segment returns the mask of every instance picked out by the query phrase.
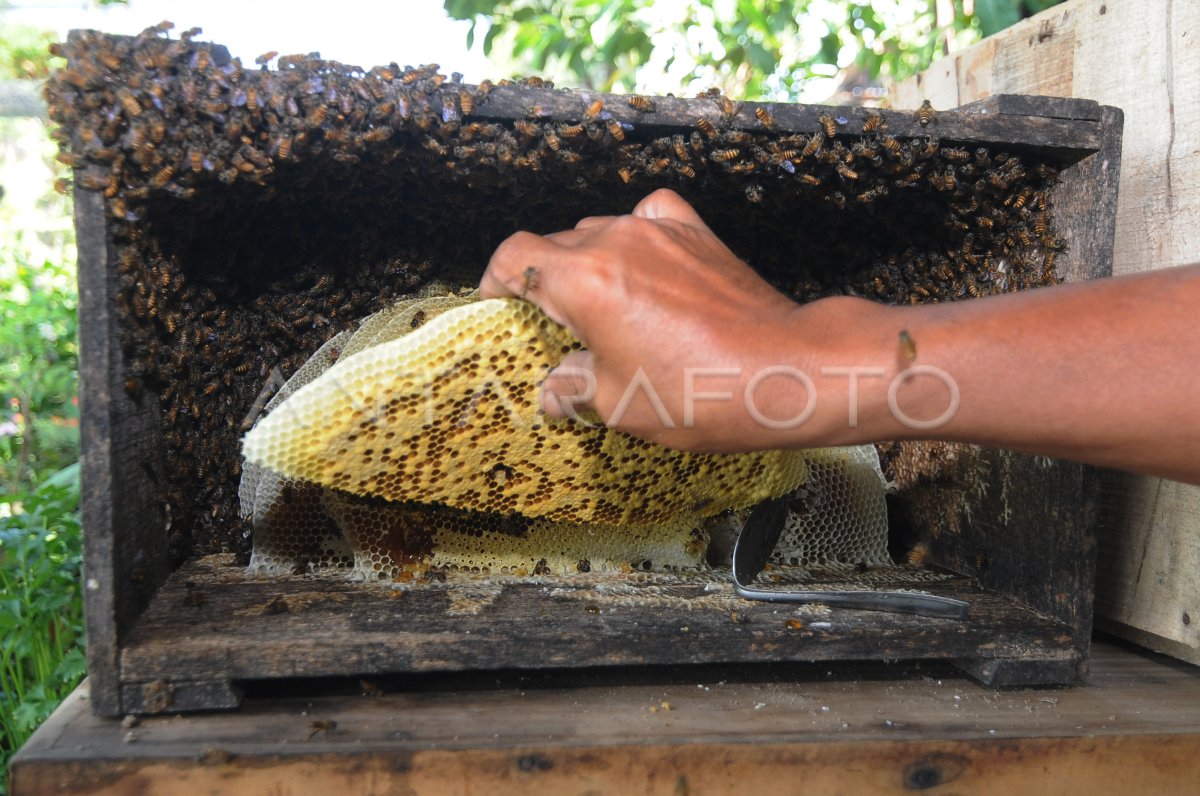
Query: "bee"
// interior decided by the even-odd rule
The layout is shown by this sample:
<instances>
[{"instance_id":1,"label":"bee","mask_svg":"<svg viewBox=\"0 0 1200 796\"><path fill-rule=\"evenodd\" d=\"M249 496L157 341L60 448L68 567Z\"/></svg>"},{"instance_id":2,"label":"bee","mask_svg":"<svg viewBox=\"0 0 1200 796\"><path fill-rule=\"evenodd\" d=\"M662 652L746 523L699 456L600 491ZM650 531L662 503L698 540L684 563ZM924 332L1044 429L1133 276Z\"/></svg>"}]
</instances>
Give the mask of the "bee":
<instances>
[{"instance_id":1,"label":"bee","mask_svg":"<svg viewBox=\"0 0 1200 796\"><path fill-rule=\"evenodd\" d=\"M1048 225L1046 211L1040 211L1035 220L1033 231L1039 236L1046 236Z\"/></svg>"},{"instance_id":2,"label":"bee","mask_svg":"<svg viewBox=\"0 0 1200 796\"><path fill-rule=\"evenodd\" d=\"M374 143L384 141L391 137L393 130L389 127L384 126L382 127L374 128L362 134L361 138L363 142Z\"/></svg>"},{"instance_id":3,"label":"bee","mask_svg":"<svg viewBox=\"0 0 1200 796\"><path fill-rule=\"evenodd\" d=\"M892 136L885 136L881 139L881 143L887 151L894 155L900 152L902 146L900 141L896 138Z\"/></svg>"},{"instance_id":4,"label":"bee","mask_svg":"<svg viewBox=\"0 0 1200 796\"><path fill-rule=\"evenodd\" d=\"M736 113L736 109L735 105L731 99L723 94L718 94L717 100L721 108L721 112L724 119L728 121L732 119Z\"/></svg>"},{"instance_id":5,"label":"bee","mask_svg":"<svg viewBox=\"0 0 1200 796\"><path fill-rule=\"evenodd\" d=\"M922 567L928 559L931 553L930 545L926 542L919 542L906 554L905 558L906 564L912 567Z\"/></svg>"},{"instance_id":6,"label":"bee","mask_svg":"<svg viewBox=\"0 0 1200 796\"><path fill-rule=\"evenodd\" d=\"M799 180L804 183L811 186L819 186L821 183L821 178L812 174L802 174L798 176Z\"/></svg>"},{"instance_id":7,"label":"bee","mask_svg":"<svg viewBox=\"0 0 1200 796\"><path fill-rule=\"evenodd\" d=\"M611 118L607 120L607 128L610 135L613 139L619 142L624 140L625 136L625 132L620 122Z\"/></svg>"},{"instance_id":8,"label":"bee","mask_svg":"<svg viewBox=\"0 0 1200 796\"><path fill-rule=\"evenodd\" d=\"M875 131L881 127L883 123L883 118L881 114L874 112L869 112L866 117L863 127L863 133L870 133Z\"/></svg>"},{"instance_id":9,"label":"bee","mask_svg":"<svg viewBox=\"0 0 1200 796\"><path fill-rule=\"evenodd\" d=\"M825 137L823 132L818 131L811 137L801 153L801 157L809 157L814 155L823 145Z\"/></svg>"},{"instance_id":10,"label":"bee","mask_svg":"<svg viewBox=\"0 0 1200 796\"><path fill-rule=\"evenodd\" d=\"M427 316L425 310L418 310L414 315L411 321L411 328L416 329L423 325L425 323Z\"/></svg>"},{"instance_id":11,"label":"bee","mask_svg":"<svg viewBox=\"0 0 1200 796\"><path fill-rule=\"evenodd\" d=\"M719 135L715 127L711 122L704 118L700 118L696 120L696 125L703 134L710 140L716 139Z\"/></svg>"},{"instance_id":12,"label":"bee","mask_svg":"<svg viewBox=\"0 0 1200 796\"><path fill-rule=\"evenodd\" d=\"M948 148L942 150L943 158L952 162L963 162L967 160L972 156L964 149L960 148Z\"/></svg>"},{"instance_id":13,"label":"bee","mask_svg":"<svg viewBox=\"0 0 1200 796\"><path fill-rule=\"evenodd\" d=\"M324 105L318 105L309 113L305 120L306 125L311 128L319 127L326 119L328 112L328 107Z\"/></svg>"},{"instance_id":14,"label":"bee","mask_svg":"<svg viewBox=\"0 0 1200 796\"><path fill-rule=\"evenodd\" d=\"M964 280L967 293L973 298L978 298L982 295L982 291L974 278L971 274L966 274Z\"/></svg>"},{"instance_id":15,"label":"bee","mask_svg":"<svg viewBox=\"0 0 1200 796\"><path fill-rule=\"evenodd\" d=\"M561 139L555 134L549 131L544 135L544 139L548 147L553 151L558 152L561 146Z\"/></svg>"},{"instance_id":16,"label":"bee","mask_svg":"<svg viewBox=\"0 0 1200 796\"><path fill-rule=\"evenodd\" d=\"M143 110L133 93L126 89L120 89L117 93L117 98L121 105L129 116L134 117L138 116Z\"/></svg>"},{"instance_id":17,"label":"bee","mask_svg":"<svg viewBox=\"0 0 1200 796\"><path fill-rule=\"evenodd\" d=\"M876 187L857 195L856 200L861 203L869 203L874 201L887 195L888 191L886 185L878 185Z\"/></svg>"},{"instance_id":18,"label":"bee","mask_svg":"<svg viewBox=\"0 0 1200 796\"><path fill-rule=\"evenodd\" d=\"M618 173L624 183L629 185L635 173L630 168L622 166L618 169Z\"/></svg>"},{"instance_id":19,"label":"bee","mask_svg":"<svg viewBox=\"0 0 1200 796\"><path fill-rule=\"evenodd\" d=\"M943 191L953 190L957 184L957 180L953 174L952 170L948 170L943 174L935 172L929 174L929 180L936 190Z\"/></svg>"},{"instance_id":20,"label":"bee","mask_svg":"<svg viewBox=\"0 0 1200 796\"><path fill-rule=\"evenodd\" d=\"M1055 275L1055 271L1056 267L1055 262L1058 253L1054 251L1049 251L1046 255L1043 264L1043 268L1042 272L1044 280L1051 280Z\"/></svg>"},{"instance_id":21,"label":"bee","mask_svg":"<svg viewBox=\"0 0 1200 796\"><path fill-rule=\"evenodd\" d=\"M725 143L734 144L743 144L748 143L754 138L751 134L745 131L737 130L730 130L722 135L722 139Z\"/></svg>"},{"instance_id":22,"label":"bee","mask_svg":"<svg viewBox=\"0 0 1200 796\"><path fill-rule=\"evenodd\" d=\"M589 121L595 119L603 112L604 107L603 100L598 99L593 101L584 112L583 117L584 119Z\"/></svg>"},{"instance_id":23,"label":"bee","mask_svg":"<svg viewBox=\"0 0 1200 796\"><path fill-rule=\"evenodd\" d=\"M54 183L54 189L58 194L65 195L68 193L70 183L68 179L64 177L56 179ZM117 215L124 215L122 213Z\"/></svg>"},{"instance_id":24,"label":"bee","mask_svg":"<svg viewBox=\"0 0 1200 796\"><path fill-rule=\"evenodd\" d=\"M591 571L591 565L589 559L582 559L577 562L576 566L576 570L581 573L586 573Z\"/></svg>"},{"instance_id":25,"label":"bee","mask_svg":"<svg viewBox=\"0 0 1200 796\"><path fill-rule=\"evenodd\" d=\"M670 165L671 161L669 158L660 158L647 164L645 170L647 175L651 176L655 176L659 174L663 171Z\"/></svg>"},{"instance_id":26,"label":"bee","mask_svg":"<svg viewBox=\"0 0 1200 796\"><path fill-rule=\"evenodd\" d=\"M627 101L629 105L636 110L643 113L651 113L656 111L654 102L646 97L638 95L633 95L628 97Z\"/></svg>"},{"instance_id":27,"label":"bee","mask_svg":"<svg viewBox=\"0 0 1200 796\"><path fill-rule=\"evenodd\" d=\"M288 160L290 156L293 143L292 137L284 133L277 141L276 152L277 157L282 161Z\"/></svg>"},{"instance_id":28,"label":"bee","mask_svg":"<svg viewBox=\"0 0 1200 796\"><path fill-rule=\"evenodd\" d=\"M569 138L577 137L583 133L585 128L583 124L576 124L572 125L563 125L559 127L558 131L561 136Z\"/></svg>"},{"instance_id":29,"label":"bee","mask_svg":"<svg viewBox=\"0 0 1200 796\"><path fill-rule=\"evenodd\" d=\"M155 188L161 188L169 182L175 171L174 165L168 164L155 174L150 181L150 185Z\"/></svg>"},{"instance_id":30,"label":"bee","mask_svg":"<svg viewBox=\"0 0 1200 796\"><path fill-rule=\"evenodd\" d=\"M769 130L774 129L775 123L773 115L763 106L756 107L754 112L755 116L763 127Z\"/></svg>"},{"instance_id":31,"label":"bee","mask_svg":"<svg viewBox=\"0 0 1200 796\"><path fill-rule=\"evenodd\" d=\"M203 153L198 147L194 147L189 150L188 157L191 169L195 173L201 173L203 166Z\"/></svg>"},{"instance_id":32,"label":"bee","mask_svg":"<svg viewBox=\"0 0 1200 796\"><path fill-rule=\"evenodd\" d=\"M156 144L160 144L164 139L166 128L165 122L161 116L156 113L149 116L149 132L151 140Z\"/></svg>"},{"instance_id":33,"label":"bee","mask_svg":"<svg viewBox=\"0 0 1200 796\"><path fill-rule=\"evenodd\" d=\"M1016 229L1016 234L1022 245L1027 247L1033 245L1033 240L1027 229L1022 226Z\"/></svg>"},{"instance_id":34,"label":"bee","mask_svg":"<svg viewBox=\"0 0 1200 796\"><path fill-rule=\"evenodd\" d=\"M751 184L746 186L745 191L746 198L753 203L757 203L761 202L764 194L762 187L757 184Z\"/></svg>"},{"instance_id":35,"label":"bee","mask_svg":"<svg viewBox=\"0 0 1200 796\"><path fill-rule=\"evenodd\" d=\"M477 89L476 98L481 100L487 97L493 89L494 85L492 81L484 79L478 84Z\"/></svg>"},{"instance_id":36,"label":"bee","mask_svg":"<svg viewBox=\"0 0 1200 796\"><path fill-rule=\"evenodd\" d=\"M521 134L527 137L533 138L539 136L541 132L539 126L531 122L524 120L518 119L513 122L514 128Z\"/></svg>"},{"instance_id":37,"label":"bee","mask_svg":"<svg viewBox=\"0 0 1200 796\"><path fill-rule=\"evenodd\" d=\"M846 205L846 198L844 194L839 191L835 191L834 193L827 197L827 200L832 202L839 210L844 209Z\"/></svg>"},{"instance_id":38,"label":"bee","mask_svg":"<svg viewBox=\"0 0 1200 796\"><path fill-rule=\"evenodd\" d=\"M719 163L727 162L736 159L740 154L740 150L733 148L717 150L710 153L709 158L711 161Z\"/></svg>"},{"instance_id":39,"label":"bee","mask_svg":"<svg viewBox=\"0 0 1200 796\"><path fill-rule=\"evenodd\" d=\"M821 126L825 136L828 138L832 138L836 136L837 130L837 126L835 120L829 114L823 114L818 117L818 121Z\"/></svg>"},{"instance_id":40,"label":"bee","mask_svg":"<svg viewBox=\"0 0 1200 796\"><path fill-rule=\"evenodd\" d=\"M921 126L926 126L930 124L934 117L934 112L930 100L925 99L922 104L916 112L915 117Z\"/></svg>"},{"instance_id":41,"label":"bee","mask_svg":"<svg viewBox=\"0 0 1200 796\"><path fill-rule=\"evenodd\" d=\"M278 51L269 51L261 54L256 57L255 60L256 65L264 66L279 55Z\"/></svg>"},{"instance_id":42,"label":"bee","mask_svg":"<svg viewBox=\"0 0 1200 796\"><path fill-rule=\"evenodd\" d=\"M681 161L691 161L691 154L682 135L674 135L671 140L671 146L677 158Z\"/></svg>"},{"instance_id":43,"label":"bee","mask_svg":"<svg viewBox=\"0 0 1200 796\"><path fill-rule=\"evenodd\" d=\"M313 720L309 724L310 733L305 740L310 740L318 734L323 732L328 734L334 732L337 727L337 722L333 720Z\"/></svg>"},{"instance_id":44,"label":"bee","mask_svg":"<svg viewBox=\"0 0 1200 796\"><path fill-rule=\"evenodd\" d=\"M1031 191L1028 189L1015 196L1010 196L1004 201L1005 206L1010 206L1017 210L1019 210L1025 206L1029 198Z\"/></svg>"},{"instance_id":45,"label":"bee","mask_svg":"<svg viewBox=\"0 0 1200 796\"><path fill-rule=\"evenodd\" d=\"M539 271L535 266L529 266L522 272L522 285L521 298L524 299L530 290L538 289Z\"/></svg>"},{"instance_id":46,"label":"bee","mask_svg":"<svg viewBox=\"0 0 1200 796\"><path fill-rule=\"evenodd\" d=\"M675 167L676 171L683 176L690 179L695 177L696 173L694 169L688 163L678 163Z\"/></svg>"},{"instance_id":47,"label":"bee","mask_svg":"<svg viewBox=\"0 0 1200 796\"><path fill-rule=\"evenodd\" d=\"M844 178L850 180L857 180L859 176L858 173L853 170L843 162L839 162L836 167L836 171Z\"/></svg>"}]
</instances>

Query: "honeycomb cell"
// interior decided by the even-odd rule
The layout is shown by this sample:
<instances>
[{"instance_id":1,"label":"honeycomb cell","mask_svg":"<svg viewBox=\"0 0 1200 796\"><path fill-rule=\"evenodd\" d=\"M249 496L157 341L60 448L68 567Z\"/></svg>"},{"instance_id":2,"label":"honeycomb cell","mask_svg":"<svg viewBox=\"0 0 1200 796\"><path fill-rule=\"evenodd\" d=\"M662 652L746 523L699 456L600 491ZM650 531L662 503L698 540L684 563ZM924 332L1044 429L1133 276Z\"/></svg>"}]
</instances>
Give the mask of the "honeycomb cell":
<instances>
[{"instance_id":1,"label":"honeycomb cell","mask_svg":"<svg viewBox=\"0 0 1200 796\"><path fill-rule=\"evenodd\" d=\"M243 451L247 461L289 477L321 484L391 501L433 503L480 512L504 511L561 522L611 525L660 524L676 518L743 508L790 491L805 481L805 456L792 450L730 455L708 455L672 451L596 424L588 426L576 419L547 419L537 411L540 378L556 364L562 347L579 348L578 341L531 304L515 299L495 299L450 305L445 299L426 311L420 299L387 311L387 319L368 319L346 345L340 359L310 383L294 392L245 436ZM493 354L498 330L518 342L515 363L484 369L478 364ZM388 422L383 408L396 399L422 403L421 423ZM410 449L410 455L382 460L374 454L393 438ZM549 476L549 484L519 475L535 471ZM408 319L423 311L427 320L415 330ZM497 466L514 476L497 485ZM359 344L358 334L368 335L371 345Z\"/></svg>"}]
</instances>

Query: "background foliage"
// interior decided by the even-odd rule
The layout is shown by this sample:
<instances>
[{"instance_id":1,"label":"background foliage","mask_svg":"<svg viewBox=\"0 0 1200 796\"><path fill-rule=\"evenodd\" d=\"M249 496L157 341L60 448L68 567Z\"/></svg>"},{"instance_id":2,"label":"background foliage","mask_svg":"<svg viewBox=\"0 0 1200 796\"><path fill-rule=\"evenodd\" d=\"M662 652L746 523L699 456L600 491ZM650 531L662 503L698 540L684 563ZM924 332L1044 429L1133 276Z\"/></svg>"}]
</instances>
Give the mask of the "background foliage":
<instances>
[{"instance_id":1,"label":"background foliage","mask_svg":"<svg viewBox=\"0 0 1200 796\"><path fill-rule=\"evenodd\" d=\"M540 74L564 84L600 90L665 92L674 89L694 91L717 85L732 96L747 99L796 99L810 82L852 69L865 80L902 79L925 68L937 54L959 48L1060 2L1052 0L745 0L444 0L450 17L472 21L469 43L482 31L485 54L504 54L526 72Z\"/></svg>"},{"instance_id":2,"label":"background foliage","mask_svg":"<svg viewBox=\"0 0 1200 796\"><path fill-rule=\"evenodd\" d=\"M76 308L74 252L69 200L52 192L52 180L61 173L44 123L33 118L0 118L0 199L0 306L0 795L7 791L5 772L9 758L84 676L85 660L82 643L81 542L79 511ZM0 15L0 80L39 81L55 66L46 49L53 33L4 24Z\"/></svg>"}]
</instances>

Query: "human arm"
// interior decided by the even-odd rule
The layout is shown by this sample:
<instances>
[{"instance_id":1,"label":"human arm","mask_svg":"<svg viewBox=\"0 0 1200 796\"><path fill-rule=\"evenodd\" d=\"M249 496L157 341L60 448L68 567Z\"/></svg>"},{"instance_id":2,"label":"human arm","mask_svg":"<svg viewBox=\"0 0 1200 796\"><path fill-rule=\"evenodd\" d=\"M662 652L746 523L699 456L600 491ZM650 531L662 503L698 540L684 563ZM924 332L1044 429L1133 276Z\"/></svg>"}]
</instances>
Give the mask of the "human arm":
<instances>
[{"instance_id":1,"label":"human arm","mask_svg":"<svg viewBox=\"0 0 1200 796\"><path fill-rule=\"evenodd\" d=\"M645 198L630 216L585 219L574 229L542 237L520 232L498 248L480 285L485 296L523 295L575 332L588 349L569 355L547 380L544 401L548 413L561 416L575 405L592 407L612 426L678 449L723 451L850 444L889 439L932 438L975 442L1200 482L1200 337L1192 328L1200 307L1200 267L1182 268L954 303L891 307L842 296L798 306L765 283L714 236L686 202L668 190ZM644 388L630 390L640 373L662 404L657 408ZM915 360L899 341L902 330L915 342ZM802 423L784 423L812 405Z\"/></svg>"}]
</instances>

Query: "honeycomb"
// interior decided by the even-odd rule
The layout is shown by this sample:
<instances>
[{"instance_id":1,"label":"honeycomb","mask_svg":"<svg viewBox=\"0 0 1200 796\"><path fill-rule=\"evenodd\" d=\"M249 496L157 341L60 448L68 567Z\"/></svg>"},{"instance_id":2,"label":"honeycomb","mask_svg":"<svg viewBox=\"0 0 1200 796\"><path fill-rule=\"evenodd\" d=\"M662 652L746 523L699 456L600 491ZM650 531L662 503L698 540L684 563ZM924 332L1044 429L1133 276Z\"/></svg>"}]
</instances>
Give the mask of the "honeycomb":
<instances>
[{"instance_id":1,"label":"honeycomb","mask_svg":"<svg viewBox=\"0 0 1200 796\"><path fill-rule=\"evenodd\" d=\"M887 548L887 510L883 490L884 478L875 447L862 446L805 450L809 478L790 495L788 518L770 561L778 563L825 569L866 566L888 566L892 564Z\"/></svg>"},{"instance_id":2,"label":"honeycomb","mask_svg":"<svg viewBox=\"0 0 1200 796\"><path fill-rule=\"evenodd\" d=\"M403 335L345 356L278 406L245 437L243 451L248 462L282 474L359 495L570 522L621 526L662 523L680 516L700 517L749 506L789 492L805 481L804 455L791 450L721 456L678 452L579 419L547 417L540 412L539 386L548 371L580 342L534 305L517 299L489 299L448 310ZM379 326L404 327L388 318L366 324L366 331L377 339ZM393 319L403 321L407 311L397 311Z\"/></svg>"},{"instance_id":3,"label":"honeycomb","mask_svg":"<svg viewBox=\"0 0 1200 796\"><path fill-rule=\"evenodd\" d=\"M566 575L581 572L616 572L636 569L679 570L702 568L708 537L691 517L654 525L602 525L554 522L546 519L478 513L418 504L399 504L362 499L329 489L325 494L325 508L343 530L355 556L350 575L357 579L400 579L418 563L434 570L521 576L540 575Z\"/></svg>"},{"instance_id":4,"label":"honeycomb","mask_svg":"<svg viewBox=\"0 0 1200 796\"><path fill-rule=\"evenodd\" d=\"M353 564L354 552L346 538L323 508L323 490L316 484L286 477L250 462L243 462L238 497L246 518L252 526L255 537L248 571L260 574L283 574L298 570L315 573L335 572ZM318 376L336 361L339 352L350 340L352 333L346 330L328 341L276 392L263 411L269 413L299 388Z\"/></svg>"},{"instance_id":5,"label":"honeycomb","mask_svg":"<svg viewBox=\"0 0 1200 796\"><path fill-rule=\"evenodd\" d=\"M356 579L406 579L417 571L450 571L521 576L587 572L672 571L704 569L710 556L710 524L703 519L739 499L741 507L762 499L759 469L729 469L733 459L755 461L763 456L701 457L719 461L687 477L687 466L653 469L654 455L640 459L627 455L621 479L654 488L668 500L682 486L691 495L711 493L709 479L724 476L725 503L691 504L658 521L580 522L499 510L496 503L477 501L465 508L413 499L390 500L319 485L302 474L275 472L272 462L248 458L244 466L240 494L244 514L253 522L254 541L250 572L266 574L343 571ZM829 568L848 563L887 564L887 521L882 476L873 446L800 451L787 457L793 479L775 494L792 491L788 522L773 560ZM458 347L476 352L475 327L463 329L460 318L472 309L493 308L545 334L565 334L530 305L517 301L478 301L477 296L438 295L444 286L434 285L364 320L355 332L343 332L328 342L285 383L265 408L267 414L246 437L248 449L274 417L303 436L315 425L296 421L285 408L339 368L380 347L392 352L380 360L403 369L405 360L388 347L397 341L413 341L417 352ZM583 452L581 458L593 458L596 484L607 485L612 465L602 455ZM348 389L336 395L312 399L330 415L354 393ZM520 389L531 390L548 363L539 361ZM659 450L656 455L691 460L689 455ZM560 472L567 466L547 457L542 460ZM625 438L638 451L656 447ZM422 423L413 433L429 433ZM526 467L514 457L512 467Z\"/></svg>"}]
</instances>

